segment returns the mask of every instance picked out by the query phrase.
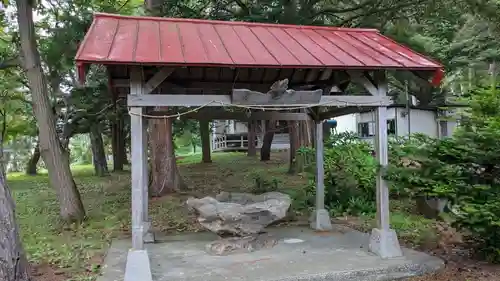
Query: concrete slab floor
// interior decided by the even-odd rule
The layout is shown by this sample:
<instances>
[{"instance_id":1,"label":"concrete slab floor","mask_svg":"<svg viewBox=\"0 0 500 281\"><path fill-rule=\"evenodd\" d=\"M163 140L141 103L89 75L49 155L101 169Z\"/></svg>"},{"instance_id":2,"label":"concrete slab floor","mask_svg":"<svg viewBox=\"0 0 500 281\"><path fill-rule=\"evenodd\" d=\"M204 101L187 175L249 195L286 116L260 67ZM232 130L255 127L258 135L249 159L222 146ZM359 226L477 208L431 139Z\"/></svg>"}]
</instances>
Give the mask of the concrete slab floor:
<instances>
[{"instance_id":1,"label":"concrete slab floor","mask_svg":"<svg viewBox=\"0 0 500 281\"><path fill-rule=\"evenodd\" d=\"M238 281L348 281L395 280L436 271L443 267L443 262L439 259L420 252L404 249L404 257L384 260L368 252L369 235L336 225L333 231L318 233L306 228L293 227L281 228L270 228L269 232L280 238L279 244L273 248L248 253L225 256L210 256L205 251L205 245L218 238L210 233L197 233L163 237L159 237L159 243L147 245L151 264L151 269L154 281L221 281L225 280ZM123 281L127 253L130 247L130 241L118 240L113 242L106 257L102 275L97 281Z\"/></svg>"}]
</instances>

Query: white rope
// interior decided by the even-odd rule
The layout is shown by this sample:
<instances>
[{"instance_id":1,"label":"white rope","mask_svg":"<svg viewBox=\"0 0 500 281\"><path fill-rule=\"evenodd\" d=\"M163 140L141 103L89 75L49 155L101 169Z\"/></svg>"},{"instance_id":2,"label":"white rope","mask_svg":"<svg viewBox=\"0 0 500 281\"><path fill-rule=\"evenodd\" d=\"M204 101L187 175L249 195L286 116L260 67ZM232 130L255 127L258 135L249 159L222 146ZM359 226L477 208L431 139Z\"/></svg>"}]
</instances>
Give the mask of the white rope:
<instances>
[{"instance_id":1,"label":"white rope","mask_svg":"<svg viewBox=\"0 0 500 281\"><path fill-rule=\"evenodd\" d=\"M284 111L305 109L320 106L325 106L329 105L333 103L342 102L341 100L333 100L331 101L325 102L313 105L303 106L285 107L281 107L278 105L274 106L250 106L234 104L227 104L223 102L217 101L211 101L205 104L185 112L168 115L151 115L139 113L135 113L130 111L130 106L128 111L129 115L131 115L154 119L162 119L175 118L179 119L181 116L196 112L201 109L210 105L215 104L219 104L224 107L233 107L249 109L253 109L265 111ZM353 102L346 103L345 108L350 104L357 104ZM379 101L371 103L375 105L379 104ZM366 106L367 103L358 103Z\"/></svg>"}]
</instances>

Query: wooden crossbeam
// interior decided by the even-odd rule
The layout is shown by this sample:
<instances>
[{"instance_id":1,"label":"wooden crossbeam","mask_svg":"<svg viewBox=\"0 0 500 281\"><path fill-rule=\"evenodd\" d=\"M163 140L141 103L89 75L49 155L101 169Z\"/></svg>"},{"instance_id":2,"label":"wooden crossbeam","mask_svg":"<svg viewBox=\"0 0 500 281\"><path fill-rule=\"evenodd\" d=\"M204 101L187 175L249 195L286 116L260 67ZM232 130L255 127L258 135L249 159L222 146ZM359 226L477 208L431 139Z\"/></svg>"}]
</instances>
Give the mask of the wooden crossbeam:
<instances>
[{"instance_id":1,"label":"wooden crossbeam","mask_svg":"<svg viewBox=\"0 0 500 281\"><path fill-rule=\"evenodd\" d=\"M272 120L295 121L305 121L312 120L310 116L306 113L275 112L253 112L249 114L242 112L231 112L223 110L211 110L202 110L181 116L181 119L213 120L235 120L248 122L254 120ZM163 116L169 116L168 112L164 112Z\"/></svg>"},{"instance_id":2,"label":"wooden crossbeam","mask_svg":"<svg viewBox=\"0 0 500 281\"><path fill-rule=\"evenodd\" d=\"M142 106L146 107L159 106L206 106L211 107L230 106L234 105L231 99L231 95L150 95L142 95L138 96L130 95L127 98L127 106ZM246 104L245 107L256 107L260 108L271 107L310 107L317 106L336 107L353 106L366 107L390 105L391 103L390 97L384 96L322 96L319 103L312 103L276 104L267 105L257 104Z\"/></svg>"}]
</instances>

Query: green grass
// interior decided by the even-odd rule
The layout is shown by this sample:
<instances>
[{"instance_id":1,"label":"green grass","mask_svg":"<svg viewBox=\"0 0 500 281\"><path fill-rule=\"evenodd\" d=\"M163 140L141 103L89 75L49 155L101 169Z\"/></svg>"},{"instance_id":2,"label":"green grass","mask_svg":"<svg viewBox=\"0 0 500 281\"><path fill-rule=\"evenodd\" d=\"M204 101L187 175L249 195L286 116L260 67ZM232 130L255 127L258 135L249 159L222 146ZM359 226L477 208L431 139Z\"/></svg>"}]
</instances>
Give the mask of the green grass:
<instances>
[{"instance_id":1,"label":"green grass","mask_svg":"<svg viewBox=\"0 0 500 281\"><path fill-rule=\"evenodd\" d=\"M120 234L121 230L127 227L129 219L129 186L127 176L119 175L114 175L108 178L97 178L92 175L93 167L77 167L74 171L75 178L85 204L88 218L83 225L63 225L59 219L59 206L53 190L49 188L47 174L42 174L37 176L9 175L8 182L16 202L16 210L25 249L31 262L36 263L46 263L58 268L61 272L91 274L98 266L99 261L111 238Z\"/></svg>"},{"instance_id":2,"label":"green grass","mask_svg":"<svg viewBox=\"0 0 500 281\"><path fill-rule=\"evenodd\" d=\"M48 176L44 170L38 176L28 176L18 173L8 175L8 184L11 189L16 202L16 210L24 246L30 261L35 264L49 264L73 280L85 281L92 280L98 274L100 263L113 237L130 237L130 173L113 173L108 177L101 178L94 176L92 165L78 165L72 167L75 180L83 199L88 218L82 225L64 225L59 219L59 207L54 191L49 187ZM223 190L232 191L245 191L253 187L255 175L265 175L270 178L278 178L284 188L289 188L305 184L305 180L300 176L286 176L287 160L274 155L274 159L265 163L241 153L213 153L213 163L201 163L201 155L187 155L179 160L181 173L190 188L187 192L150 201L150 212L156 232L169 233L184 231L196 231L200 230L195 218L190 216L183 205L188 196L202 196L213 195Z\"/></svg>"}]
</instances>

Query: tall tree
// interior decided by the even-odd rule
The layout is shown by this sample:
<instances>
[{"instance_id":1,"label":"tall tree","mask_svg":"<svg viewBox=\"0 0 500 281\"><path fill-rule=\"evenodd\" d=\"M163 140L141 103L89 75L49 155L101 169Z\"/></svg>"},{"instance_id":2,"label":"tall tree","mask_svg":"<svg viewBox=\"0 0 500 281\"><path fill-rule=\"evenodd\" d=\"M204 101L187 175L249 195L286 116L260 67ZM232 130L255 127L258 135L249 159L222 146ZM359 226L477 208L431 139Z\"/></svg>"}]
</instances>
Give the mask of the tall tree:
<instances>
[{"instance_id":1,"label":"tall tree","mask_svg":"<svg viewBox=\"0 0 500 281\"><path fill-rule=\"evenodd\" d=\"M29 266L21 241L19 233L19 228L16 222L15 209L15 205L6 181L5 175L2 171L4 171L2 154L0 152L0 238L0 280L11 281L31 281ZM2 149L0 145L0 150Z\"/></svg>"},{"instance_id":2,"label":"tall tree","mask_svg":"<svg viewBox=\"0 0 500 281\"><path fill-rule=\"evenodd\" d=\"M33 18L33 1L29 0L16 0L17 14L23 61L23 66L26 72L27 77L33 100L33 110L36 117L39 130L40 150L45 163L48 167L50 183L56 190L60 206L60 214L63 220L70 222L79 222L83 220L85 216L84 208L70 169L69 156L62 148L56 129L56 120L48 94L48 89L46 79L42 67L39 52L37 48L36 37Z\"/></svg>"}]
</instances>

